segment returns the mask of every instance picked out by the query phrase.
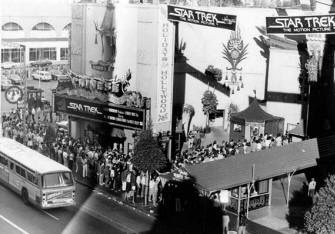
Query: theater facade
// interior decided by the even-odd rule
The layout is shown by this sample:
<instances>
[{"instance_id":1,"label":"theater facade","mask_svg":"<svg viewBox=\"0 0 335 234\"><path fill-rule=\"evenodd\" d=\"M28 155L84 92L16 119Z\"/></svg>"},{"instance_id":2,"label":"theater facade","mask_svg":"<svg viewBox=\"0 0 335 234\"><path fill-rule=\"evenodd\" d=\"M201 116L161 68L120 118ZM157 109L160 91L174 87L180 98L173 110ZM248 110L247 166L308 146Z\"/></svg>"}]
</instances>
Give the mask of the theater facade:
<instances>
[{"instance_id":1,"label":"theater facade","mask_svg":"<svg viewBox=\"0 0 335 234\"><path fill-rule=\"evenodd\" d=\"M183 6L194 11L204 11L216 14L234 16L236 28L216 27L180 21L170 18L167 4L129 4L121 3L77 3L72 6L71 41L70 49L71 71L69 75L69 81L59 85L55 94L55 110L70 115L70 133L75 137L98 134L115 138L120 138L124 148L131 147L132 136L151 122L155 133L164 132L173 136L179 121L188 130L204 127L208 116L203 111L202 97L206 90L214 93L218 101L217 109L219 112L210 118L209 124L230 131L229 123L230 115L233 111L238 112L247 108L255 96L259 102L262 109L271 115L284 119L283 127L284 131L306 118L307 89L301 79L301 61L305 61L298 45L307 39L266 34L266 17L280 14L273 8L255 8L209 7ZM310 10L286 9L287 15L305 15L312 14ZM322 45L322 37L316 37L312 40L307 40L307 52L311 47L309 42ZM174 12L182 12L181 8Z\"/></svg>"}]
</instances>

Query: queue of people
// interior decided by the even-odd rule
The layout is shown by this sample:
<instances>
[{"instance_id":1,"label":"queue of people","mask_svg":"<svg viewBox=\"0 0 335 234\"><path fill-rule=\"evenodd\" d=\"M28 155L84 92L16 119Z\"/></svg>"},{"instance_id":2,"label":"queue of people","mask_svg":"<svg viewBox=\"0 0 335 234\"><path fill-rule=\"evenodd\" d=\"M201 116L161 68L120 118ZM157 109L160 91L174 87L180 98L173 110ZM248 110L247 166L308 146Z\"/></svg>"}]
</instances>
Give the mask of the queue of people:
<instances>
[{"instance_id":1,"label":"queue of people","mask_svg":"<svg viewBox=\"0 0 335 234\"><path fill-rule=\"evenodd\" d=\"M289 144L289 139L287 135L279 134L275 137L270 134L260 134L259 136L255 137L250 141L245 140L240 142L230 141L224 141L220 144L217 143L217 141L213 141L213 143L206 146L201 146L201 142L200 142L192 136L188 139L188 149L181 152L176 155L176 159L174 163L176 167L181 167L187 164L192 164L203 163L226 158L239 154L246 154L274 147L278 147Z\"/></svg>"},{"instance_id":2,"label":"queue of people","mask_svg":"<svg viewBox=\"0 0 335 234\"><path fill-rule=\"evenodd\" d=\"M45 136L49 123L43 118L36 118L34 114L30 112L26 117L26 121L22 121L22 112L17 110L4 114L2 117L3 135L16 140L21 143L47 156L71 169L81 179L87 180L105 188L106 189L116 193L121 193L123 198L134 203L143 200L148 193L148 200L156 207L161 197L162 185L157 173L151 174L149 182L147 174L136 169L131 162L132 152L125 154L116 143L111 146L103 147L97 141L93 141L88 138L80 139L74 139L65 131L57 131L55 141L51 142L45 142Z\"/></svg>"}]
</instances>

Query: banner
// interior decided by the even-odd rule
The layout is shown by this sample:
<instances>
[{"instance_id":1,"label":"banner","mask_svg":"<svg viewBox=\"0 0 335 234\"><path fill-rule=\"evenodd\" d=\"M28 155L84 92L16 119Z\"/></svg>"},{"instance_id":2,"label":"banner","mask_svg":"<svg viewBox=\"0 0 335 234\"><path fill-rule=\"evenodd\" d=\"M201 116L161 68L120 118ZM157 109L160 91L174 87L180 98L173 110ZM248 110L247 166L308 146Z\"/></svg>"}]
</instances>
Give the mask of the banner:
<instances>
[{"instance_id":1,"label":"banner","mask_svg":"<svg viewBox=\"0 0 335 234\"><path fill-rule=\"evenodd\" d=\"M72 97L59 95L55 95L54 102L55 111L64 113L81 118L86 118L90 119L94 121L101 121L106 122L112 125L119 126L129 129L142 130L145 126L145 110L138 108L132 108L119 105L115 105L110 103L106 104L101 102L88 100L84 100Z\"/></svg>"},{"instance_id":2,"label":"banner","mask_svg":"<svg viewBox=\"0 0 335 234\"><path fill-rule=\"evenodd\" d=\"M268 34L301 34L320 33L331 34L335 33L335 18L334 20L335 15L314 15L312 16L300 16L270 17L266 17L266 29Z\"/></svg>"},{"instance_id":3,"label":"banner","mask_svg":"<svg viewBox=\"0 0 335 234\"><path fill-rule=\"evenodd\" d=\"M158 66L157 97L157 123L167 122L171 121L172 109L172 93L173 85L172 87L173 69L173 49L174 51L173 38L174 35L173 30L173 25L165 19L160 15L159 23L158 40Z\"/></svg>"},{"instance_id":4,"label":"banner","mask_svg":"<svg viewBox=\"0 0 335 234\"><path fill-rule=\"evenodd\" d=\"M168 5L168 20L176 21L180 21L190 23L202 25L207 26L227 29L235 31L236 25L236 15L221 14L217 13L203 11L192 9L191 9Z\"/></svg>"}]
</instances>

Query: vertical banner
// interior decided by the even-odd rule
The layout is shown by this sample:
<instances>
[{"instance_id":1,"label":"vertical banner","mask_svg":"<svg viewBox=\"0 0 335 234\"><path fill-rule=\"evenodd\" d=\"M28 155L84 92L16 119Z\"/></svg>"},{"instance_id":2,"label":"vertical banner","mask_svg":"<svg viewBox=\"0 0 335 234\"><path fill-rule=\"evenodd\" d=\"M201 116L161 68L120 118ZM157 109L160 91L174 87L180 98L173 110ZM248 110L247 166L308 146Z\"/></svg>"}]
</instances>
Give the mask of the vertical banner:
<instances>
[{"instance_id":1,"label":"vertical banner","mask_svg":"<svg viewBox=\"0 0 335 234\"><path fill-rule=\"evenodd\" d=\"M173 24L167 21L167 16L163 14L163 7L159 13L158 24L158 59L157 90L157 123L162 123L171 121L172 109L172 100L173 78L173 59L174 43L173 45L174 33Z\"/></svg>"}]
</instances>

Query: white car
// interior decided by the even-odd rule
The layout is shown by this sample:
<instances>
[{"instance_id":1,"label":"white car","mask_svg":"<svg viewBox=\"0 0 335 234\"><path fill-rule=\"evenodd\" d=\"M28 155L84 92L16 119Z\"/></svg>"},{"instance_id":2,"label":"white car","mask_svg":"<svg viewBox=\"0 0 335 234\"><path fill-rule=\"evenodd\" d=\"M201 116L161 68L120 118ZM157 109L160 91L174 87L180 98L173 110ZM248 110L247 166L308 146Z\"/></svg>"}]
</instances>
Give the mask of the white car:
<instances>
[{"instance_id":1,"label":"white car","mask_svg":"<svg viewBox=\"0 0 335 234\"><path fill-rule=\"evenodd\" d=\"M50 81L52 79L51 74L49 71L38 71L40 70L37 71L33 73L32 74L32 78L36 80L45 81Z\"/></svg>"},{"instance_id":2,"label":"white car","mask_svg":"<svg viewBox=\"0 0 335 234\"><path fill-rule=\"evenodd\" d=\"M18 75L16 74L12 74L9 76L9 80L11 80L12 84L17 85L21 85L23 82L22 78Z\"/></svg>"},{"instance_id":3,"label":"white car","mask_svg":"<svg viewBox=\"0 0 335 234\"><path fill-rule=\"evenodd\" d=\"M7 89L8 87L12 86L12 84L11 80L7 79L9 78L3 77L1 79L1 90L3 91Z\"/></svg>"}]
</instances>

